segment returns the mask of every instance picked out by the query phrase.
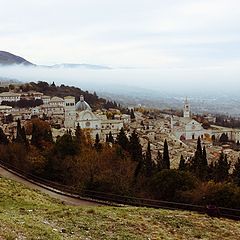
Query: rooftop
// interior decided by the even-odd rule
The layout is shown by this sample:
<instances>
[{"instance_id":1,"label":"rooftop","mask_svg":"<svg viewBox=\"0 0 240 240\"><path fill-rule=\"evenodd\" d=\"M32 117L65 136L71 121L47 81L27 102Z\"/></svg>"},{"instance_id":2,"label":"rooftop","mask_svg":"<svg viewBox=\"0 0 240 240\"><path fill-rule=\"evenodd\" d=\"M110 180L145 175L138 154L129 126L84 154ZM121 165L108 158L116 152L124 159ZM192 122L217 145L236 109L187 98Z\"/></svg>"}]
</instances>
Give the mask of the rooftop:
<instances>
[{"instance_id":1,"label":"rooftop","mask_svg":"<svg viewBox=\"0 0 240 240\"><path fill-rule=\"evenodd\" d=\"M57 97L52 97L50 101L51 102L62 102L65 100L63 98Z\"/></svg>"},{"instance_id":2,"label":"rooftop","mask_svg":"<svg viewBox=\"0 0 240 240\"><path fill-rule=\"evenodd\" d=\"M0 97L9 97L7 96L11 97L13 96L20 97L21 95L22 94L11 92L2 92L1 94L0 92Z\"/></svg>"},{"instance_id":3,"label":"rooftop","mask_svg":"<svg viewBox=\"0 0 240 240\"><path fill-rule=\"evenodd\" d=\"M84 98L81 94L80 99L77 103L76 106L76 111L80 111L91 110L91 108L87 102L83 100L85 99Z\"/></svg>"}]
</instances>

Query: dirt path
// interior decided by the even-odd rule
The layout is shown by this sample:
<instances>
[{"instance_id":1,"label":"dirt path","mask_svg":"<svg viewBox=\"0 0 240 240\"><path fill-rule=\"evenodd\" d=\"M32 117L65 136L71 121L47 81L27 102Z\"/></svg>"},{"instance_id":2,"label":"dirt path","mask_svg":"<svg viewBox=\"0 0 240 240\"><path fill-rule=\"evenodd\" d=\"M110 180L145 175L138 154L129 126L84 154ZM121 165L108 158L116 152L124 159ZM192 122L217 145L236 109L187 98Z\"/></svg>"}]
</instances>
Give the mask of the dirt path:
<instances>
[{"instance_id":1,"label":"dirt path","mask_svg":"<svg viewBox=\"0 0 240 240\"><path fill-rule=\"evenodd\" d=\"M40 186L26 180L26 179L19 177L21 176L16 175L13 173L8 171L1 167L0 168L0 175L7 178L11 179L17 182L23 183L27 187L41 191L43 193L47 194L52 197L58 199L68 205L77 206L100 206L100 204L98 203L93 202L84 200L82 200L75 198L63 195L60 194Z\"/></svg>"}]
</instances>

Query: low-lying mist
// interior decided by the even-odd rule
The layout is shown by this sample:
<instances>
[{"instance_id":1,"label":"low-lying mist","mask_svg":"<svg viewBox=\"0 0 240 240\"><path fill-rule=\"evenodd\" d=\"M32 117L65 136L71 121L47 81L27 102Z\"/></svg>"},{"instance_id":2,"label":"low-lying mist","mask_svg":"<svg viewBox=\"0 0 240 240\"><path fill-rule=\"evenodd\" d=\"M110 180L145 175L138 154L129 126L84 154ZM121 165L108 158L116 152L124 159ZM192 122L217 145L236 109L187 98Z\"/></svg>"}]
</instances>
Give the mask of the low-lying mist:
<instances>
[{"instance_id":1,"label":"low-lying mist","mask_svg":"<svg viewBox=\"0 0 240 240\"><path fill-rule=\"evenodd\" d=\"M187 69L183 68L173 69L149 69L151 68L143 69L144 68L138 69L134 68L126 69L100 69L100 70L72 68L59 68L37 67L11 66L6 67L0 66L0 77L4 77L8 78L17 79L24 82L35 81L46 81L50 83L54 81L58 85L63 84L76 86L86 90L101 92L121 93L126 94L132 92L141 93L149 91L156 95L181 96L197 96L201 97L208 96L217 96L225 94L233 96L233 95L237 95L237 91L240 86L237 77L236 71L233 71L228 74L220 68L210 69Z\"/></svg>"}]
</instances>

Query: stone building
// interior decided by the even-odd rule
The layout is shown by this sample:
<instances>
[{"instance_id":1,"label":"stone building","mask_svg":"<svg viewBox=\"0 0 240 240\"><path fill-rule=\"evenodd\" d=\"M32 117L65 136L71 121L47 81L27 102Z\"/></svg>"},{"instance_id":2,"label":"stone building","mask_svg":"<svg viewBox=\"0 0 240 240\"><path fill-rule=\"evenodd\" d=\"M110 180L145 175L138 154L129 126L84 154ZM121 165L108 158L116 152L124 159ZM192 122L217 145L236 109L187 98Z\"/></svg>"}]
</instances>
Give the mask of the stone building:
<instances>
[{"instance_id":1,"label":"stone building","mask_svg":"<svg viewBox=\"0 0 240 240\"><path fill-rule=\"evenodd\" d=\"M64 119L64 104L65 102L63 98L56 97L52 97L48 103L41 106L41 108L44 114L48 115L47 116L60 121Z\"/></svg>"},{"instance_id":2,"label":"stone building","mask_svg":"<svg viewBox=\"0 0 240 240\"><path fill-rule=\"evenodd\" d=\"M80 96L80 100L75 104L75 98L71 96L68 96L64 98L64 100L65 118L64 123L65 128L71 129L75 129L78 125L83 129L88 130L92 137L95 137L97 133L98 133L101 139L105 139L107 135L111 132L114 137L115 137L123 126L123 120L115 120L104 118L100 116L99 116L93 112L89 104L85 101L83 96Z\"/></svg>"},{"instance_id":3,"label":"stone building","mask_svg":"<svg viewBox=\"0 0 240 240\"><path fill-rule=\"evenodd\" d=\"M184 103L183 113L183 117L172 116L171 119L171 131L174 136L178 139L183 140L193 140L198 138L199 137L203 139L204 139L211 136L211 131L203 128L201 123L191 118L191 116L190 105L186 97L186 99Z\"/></svg>"},{"instance_id":4,"label":"stone building","mask_svg":"<svg viewBox=\"0 0 240 240\"><path fill-rule=\"evenodd\" d=\"M20 100L21 95L20 93L8 92L4 92L0 93L0 104L4 101L12 102L16 102Z\"/></svg>"},{"instance_id":5,"label":"stone building","mask_svg":"<svg viewBox=\"0 0 240 240\"><path fill-rule=\"evenodd\" d=\"M193 140L198 138L199 137L202 139L211 139L214 135L214 138L218 140L221 136L223 133L227 135L229 140L237 142L238 141L240 141L240 129L235 129L222 127L213 125L208 129L203 129L202 124L195 120L191 118L190 105L186 99L183 110L183 117L172 116L171 119L171 131L172 133L177 139L182 140Z\"/></svg>"}]
</instances>

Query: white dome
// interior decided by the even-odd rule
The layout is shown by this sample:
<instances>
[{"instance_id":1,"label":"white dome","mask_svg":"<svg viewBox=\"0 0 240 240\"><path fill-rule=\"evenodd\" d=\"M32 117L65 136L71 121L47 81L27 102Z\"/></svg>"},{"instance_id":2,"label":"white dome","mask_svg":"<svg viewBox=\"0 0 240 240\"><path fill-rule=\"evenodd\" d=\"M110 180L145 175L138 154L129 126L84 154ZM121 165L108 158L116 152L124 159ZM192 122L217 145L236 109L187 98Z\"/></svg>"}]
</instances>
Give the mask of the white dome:
<instances>
[{"instance_id":1,"label":"white dome","mask_svg":"<svg viewBox=\"0 0 240 240\"><path fill-rule=\"evenodd\" d=\"M84 98L81 94L80 99L81 100L76 103L76 111L80 111L91 110L91 108L87 102L83 100L85 99Z\"/></svg>"}]
</instances>

